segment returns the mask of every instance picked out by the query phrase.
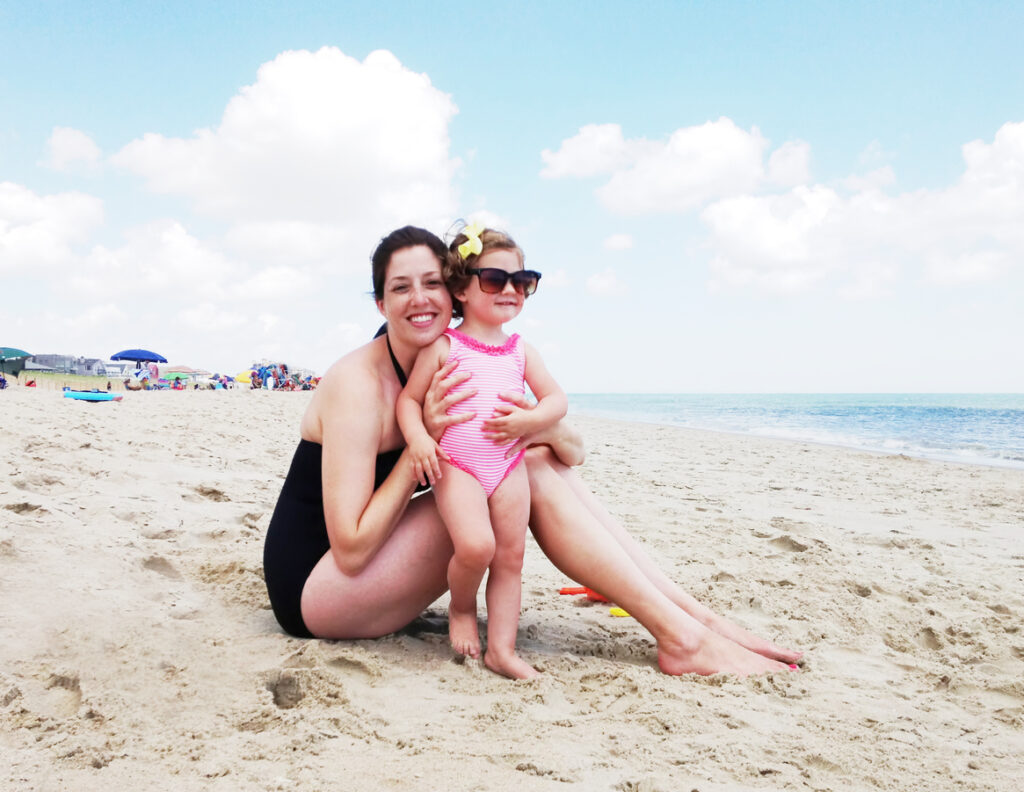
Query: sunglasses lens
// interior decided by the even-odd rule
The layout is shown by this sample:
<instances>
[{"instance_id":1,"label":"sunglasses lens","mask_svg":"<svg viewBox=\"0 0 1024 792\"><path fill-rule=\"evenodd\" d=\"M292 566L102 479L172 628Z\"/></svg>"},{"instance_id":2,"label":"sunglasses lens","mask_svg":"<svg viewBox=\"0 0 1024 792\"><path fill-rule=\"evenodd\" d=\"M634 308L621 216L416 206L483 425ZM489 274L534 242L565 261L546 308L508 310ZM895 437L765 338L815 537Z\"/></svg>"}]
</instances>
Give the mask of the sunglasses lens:
<instances>
[{"instance_id":1,"label":"sunglasses lens","mask_svg":"<svg viewBox=\"0 0 1024 792\"><path fill-rule=\"evenodd\" d=\"M527 297L533 294L537 289L539 278L539 274L532 271L522 271L512 274L513 285L517 291Z\"/></svg>"},{"instance_id":2,"label":"sunglasses lens","mask_svg":"<svg viewBox=\"0 0 1024 792\"><path fill-rule=\"evenodd\" d=\"M502 270L494 268L484 268L479 271L479 280L481 289L486 292L491 293L497 293L503 290L509 278L509 274Z\"/></svg>"}]
</instances>

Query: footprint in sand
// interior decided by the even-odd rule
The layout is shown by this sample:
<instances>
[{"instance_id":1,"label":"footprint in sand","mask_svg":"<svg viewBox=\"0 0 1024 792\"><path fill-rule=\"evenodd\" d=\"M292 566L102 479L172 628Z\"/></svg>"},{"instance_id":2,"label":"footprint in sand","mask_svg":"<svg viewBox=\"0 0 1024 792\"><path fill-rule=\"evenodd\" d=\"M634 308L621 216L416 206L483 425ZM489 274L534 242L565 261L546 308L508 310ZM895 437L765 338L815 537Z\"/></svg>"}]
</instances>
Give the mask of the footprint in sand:
<instances>
[{"instance_id":1,"label":"footprint in sand","mask_svg":"<svg viewBox=\"0 0 1024 792\"><path fill-rule=\"evenodd\" d=\"M38 505L25 502L20 503L6 504L2 507L17 514L31 513L35 511L46 512L44 508Z\"/></svg>"},{"instance_id":2,"label":"footprint in sand","mask_svg":"<svg viewBox=\"0 0 1024 792\"><path fill-rule=\"evenodd\" d=\"M45 707L50 710L52 714L58 717L70 717L77 713L82 701L82 694L79 675L74 673L52 674L45 684L48 694Z\"/></svg>"},{"instance_id":3,"label":"footprint in sand","mask_svg":"<svg viewBox=\"0 0 1024 792\"><path fill-rule=\"evenodd\" d=\"M142 564L145 569L152 571L171 579L181 579L182 575L166 558L159 556L150 556L144 560Z\"/></svg>"},{"instance_id":4,"label":"footprint in sand","mask_svg":"<svg viewBox=\"0 0 1024 792\"><path fill-rule=\"evenodd\" d=\"M936 651L943 647L943 642L936 632L931 627L926 627L918 632L916 638L918 644L923 648Z\"/></svg>"},{"instance_id":5,"label":"footprint in sand","mask_svg":"<svg viewBox=\"0 0 1024 792\"><path fill-rule=\"evenodd\" d=\"M194 491L202 497L215 502L226 502L231 500L224 492L214 487L209 487L204 485L200 485L194 488Z\"/></svg>"},{"instance_id":6,"label":"footprint in sand","mask_svg":"<svg viewBox=\"0 0 1024 792\"><path fill-rule=\"evenodd\" d=\"M769 544L784 550L791 552L803 552L809 549L809 545L804 545L788 535L783 535L769 541Z\"/></svg>"}]
</instances>

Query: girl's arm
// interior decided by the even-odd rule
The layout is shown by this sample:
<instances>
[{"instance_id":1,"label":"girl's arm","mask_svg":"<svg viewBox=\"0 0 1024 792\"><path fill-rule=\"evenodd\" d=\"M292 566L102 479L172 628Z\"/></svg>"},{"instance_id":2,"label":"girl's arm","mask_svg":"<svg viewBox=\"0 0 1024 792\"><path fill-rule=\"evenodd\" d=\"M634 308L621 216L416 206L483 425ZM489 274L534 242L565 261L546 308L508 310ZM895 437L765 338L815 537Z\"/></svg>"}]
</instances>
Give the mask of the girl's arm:
<instances>
[{"instance_id":1,"label":"girl's arm","mask_svg":"<svg viewBox=\"0 0 1024 792\"><path fill-rule=\"evenodd\" d=\"M513 405L504 415L492 418L484 424L486 436L499 444L509 443L536 434L552 427L565 416L568 407L567 396L546 368L538 352L529 345L524 343L526 356L525 369L525 379L534 395L538 400L536 406L528 410Z\"/></svg>"},{"instance_id":2,"label":"girl's arm","mask_svg":"<svg viewBox=\"0 0 1024 792\"><path fill-rule=\"evenodd\" d=\"M322 432L322 480L324 512L332 556L338 568L347 575L357 575L370 561L388 538L402 516L416 487L408 452L404 452L391 473L378 489L374 490L376 461L387 419L382 411L392 409L389 400L383 398L379 383L372 372L350 366L329 382L322 382L320 388L329 392L318 394L329 407L320 417Z\"/></svg>"},{"instance_id":3,"label":"girl's arm","mask_svg":"<svg viewBox=\"0 0 1024 792\"><path fill-rule=\"evenodd\" d=\"M550 427L519 439L506 453L506 458L511 458L528 447L544 445L550 447L560 462L570 467L582 465L585 460L585 449L582 435L565 418ZM497 406L497 411L502 415L507 414L516 408L530 410L535 406L523 394L513 393L506 393L499 396L508 404ZM485 428L488 422L484 421Z\"/></svg>"},{"instance_id":4,"label":"girl's arm","mask_svg":"<svg viewBox=\"0 0 1024 792\"><path fill-rule=\"evenodd\" d=\"M448 339L443 336L419 352L407 383L398 397L396 404L396 417L407 444L407 452L412 462L413 470L420 484L434 484L441 474L438 456L448 462L448 457L426 430L423 419L423 402L437 372L447 355Z\"/></svg>"}]
</instances>

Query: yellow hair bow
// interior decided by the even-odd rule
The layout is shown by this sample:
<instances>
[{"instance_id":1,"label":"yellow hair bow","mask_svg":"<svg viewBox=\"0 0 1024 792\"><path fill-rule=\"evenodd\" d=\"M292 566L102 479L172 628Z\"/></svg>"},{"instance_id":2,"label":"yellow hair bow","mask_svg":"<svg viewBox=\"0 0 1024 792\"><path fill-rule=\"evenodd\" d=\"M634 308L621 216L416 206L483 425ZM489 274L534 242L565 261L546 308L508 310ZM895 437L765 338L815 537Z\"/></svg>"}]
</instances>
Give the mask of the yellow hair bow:
<instances>
[{"instance_id":1,"label":"yellow hair bow","mask_svg":"<svg viewBox=\"0 0 1024 792\"><path fill-rule=\"evenodd\" d=\"M462 229L461 233L467 237L467 241L460 244L457 249L462 260L466 260L471 254L479 255L482 251L483 246L480 236L486 228L475 221Z\"/></svg>"}]
</instances>

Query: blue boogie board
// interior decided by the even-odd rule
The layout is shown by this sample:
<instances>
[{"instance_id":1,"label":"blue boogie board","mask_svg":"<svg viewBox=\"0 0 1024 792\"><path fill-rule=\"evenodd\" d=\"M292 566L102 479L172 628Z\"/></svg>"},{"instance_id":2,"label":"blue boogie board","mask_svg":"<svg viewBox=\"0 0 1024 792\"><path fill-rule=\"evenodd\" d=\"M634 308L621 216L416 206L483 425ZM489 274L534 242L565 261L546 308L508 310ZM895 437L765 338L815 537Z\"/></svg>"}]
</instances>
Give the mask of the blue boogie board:
<instances>
[{"instance_id":1,"label":"blue boogie board","mask_svg":"<svg viewBox=\"0 0 1024 792\"><path fill-rule=\"evenodd\" d=\"M122 395L97 390L87 391L66 390L63 397L93 402L100 402L119 401L123 399Z\"/></svg>"}]
</instances>

